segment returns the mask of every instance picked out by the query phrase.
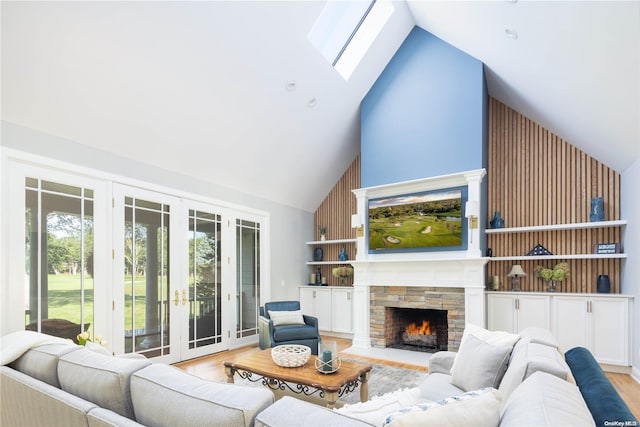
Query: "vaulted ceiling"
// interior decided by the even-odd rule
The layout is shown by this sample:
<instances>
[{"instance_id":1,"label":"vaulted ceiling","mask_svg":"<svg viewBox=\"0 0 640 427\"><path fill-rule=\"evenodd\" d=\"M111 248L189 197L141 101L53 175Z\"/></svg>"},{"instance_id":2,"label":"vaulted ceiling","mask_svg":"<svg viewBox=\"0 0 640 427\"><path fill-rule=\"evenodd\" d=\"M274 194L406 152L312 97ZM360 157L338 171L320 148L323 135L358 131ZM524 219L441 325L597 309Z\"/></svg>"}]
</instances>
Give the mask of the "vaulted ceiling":
<instances>
[{"instance_id":1,"label":"vaulted ceiling","mask_svg":"<svg viewBox=\"0 0 640 427\"><path fill-rule=\"evenodd\" d=\"M2 2L2 119L92 147L312 212L359 151L359 103L415 24L485 63L489 94L531 118L621 173L640 155L640 2L582 1L394 2L397 9L348 82L342 79L306 39L325 2L316 1L111 2ZM517 39L506 36L505 27L517 33Z\"/></svg>"}]
</instances>

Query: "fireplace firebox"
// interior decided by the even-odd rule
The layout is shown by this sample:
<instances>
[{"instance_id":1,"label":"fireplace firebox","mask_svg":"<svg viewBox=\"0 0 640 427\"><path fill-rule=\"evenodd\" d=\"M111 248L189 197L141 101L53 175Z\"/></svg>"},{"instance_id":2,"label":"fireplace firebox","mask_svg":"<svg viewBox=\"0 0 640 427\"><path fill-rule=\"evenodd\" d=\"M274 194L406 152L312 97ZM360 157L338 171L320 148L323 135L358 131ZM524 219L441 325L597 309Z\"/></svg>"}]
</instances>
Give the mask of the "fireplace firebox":
<instances>
[{"instance_id":1,"label":"fireplace firebox","mask_svg":"<svg viewBox=\"0 0 640 427\"><path fill-rule=\"evenodd\" d=\"M447 310L411 308L385 307L385 341L387 347L408 350L427 352L436 352L448 349L448 327Z\"/></svg>"}]
</instances>

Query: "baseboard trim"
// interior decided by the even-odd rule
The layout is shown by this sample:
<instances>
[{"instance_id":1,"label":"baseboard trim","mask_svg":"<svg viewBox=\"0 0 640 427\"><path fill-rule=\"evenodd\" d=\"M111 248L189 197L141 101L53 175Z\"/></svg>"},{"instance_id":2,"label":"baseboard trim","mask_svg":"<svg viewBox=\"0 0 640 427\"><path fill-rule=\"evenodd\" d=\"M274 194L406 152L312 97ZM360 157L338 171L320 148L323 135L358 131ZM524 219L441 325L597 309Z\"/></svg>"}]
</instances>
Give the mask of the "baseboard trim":
<instances>
[{"instance_id":1,"label":"baseboard trim","mask_svg":"<svg viewBox=\"0 0 640 427\"><path fill-rule=\"evenodd\" d=\"M630 376L638 383L640 384L640 369L636 368L637 367L632 367Z\"/></svg>"},{"instance_id":2,"label":"baseboard trim","mask_svg":"<svg viewBox=\"0 0 640 427\"><path fill-rule=\"evenodd\" d=\"M611 364L599 363L599 364L603 370L603 371L607 372L624 374L631 375L632 373L632 367L628 366L613 365Z\"/></svg>"}]
</instances>

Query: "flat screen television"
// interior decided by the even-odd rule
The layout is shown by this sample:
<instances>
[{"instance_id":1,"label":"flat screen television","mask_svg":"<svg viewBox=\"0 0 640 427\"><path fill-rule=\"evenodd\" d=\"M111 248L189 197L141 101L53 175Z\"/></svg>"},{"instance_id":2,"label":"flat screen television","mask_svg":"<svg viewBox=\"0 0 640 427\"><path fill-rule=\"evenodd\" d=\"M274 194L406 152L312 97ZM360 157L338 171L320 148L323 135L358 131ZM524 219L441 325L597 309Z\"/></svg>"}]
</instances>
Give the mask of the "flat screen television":
<instances>
[{"instance_id":1,"label":"flat screen television","mask_svg":"<svg viewBox=\"0 0 640 427\"><path fill-rule=\"evenodd\" d=\"M464 221L464 210L467 199L467 186L462 186L373 199L368 200L368 231L369 253L439 251L467 250L467 221Z\"/></svg>"}]
</instances>

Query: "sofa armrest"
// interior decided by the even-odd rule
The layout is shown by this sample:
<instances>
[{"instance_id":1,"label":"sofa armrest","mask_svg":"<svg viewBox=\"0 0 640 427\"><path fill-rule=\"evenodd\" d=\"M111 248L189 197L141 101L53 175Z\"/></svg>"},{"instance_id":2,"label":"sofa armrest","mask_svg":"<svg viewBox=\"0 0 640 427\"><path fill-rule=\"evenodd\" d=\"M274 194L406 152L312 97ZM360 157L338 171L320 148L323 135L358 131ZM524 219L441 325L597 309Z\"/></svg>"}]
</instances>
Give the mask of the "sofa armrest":
<instances>
[{"instance_id":1,"label":"sofa armrest","mask_svg":"<svg viewBox=\"0 0 640 427\"><path fill-rule=\"evenodd\" d=\"M352 427L369 427L373 425L365 422L339 413L318 405L307 402L288 396L284 396L273 404L258 414L255 420L255 427L288 427L294 425L303 425L307 427L347 426Z\"/></svg>"},{"instance_id":2,"label":"sofa armrest","mask_svg":"<svg viewBox=\"0 0 640 427\"><path fill-rule=\"evenodd\" d=\"M437 372L438 373L449 374L457 353L449 351L440 351L431 355L429 359L429 373Z\"/></svg>"}]
</instances>

